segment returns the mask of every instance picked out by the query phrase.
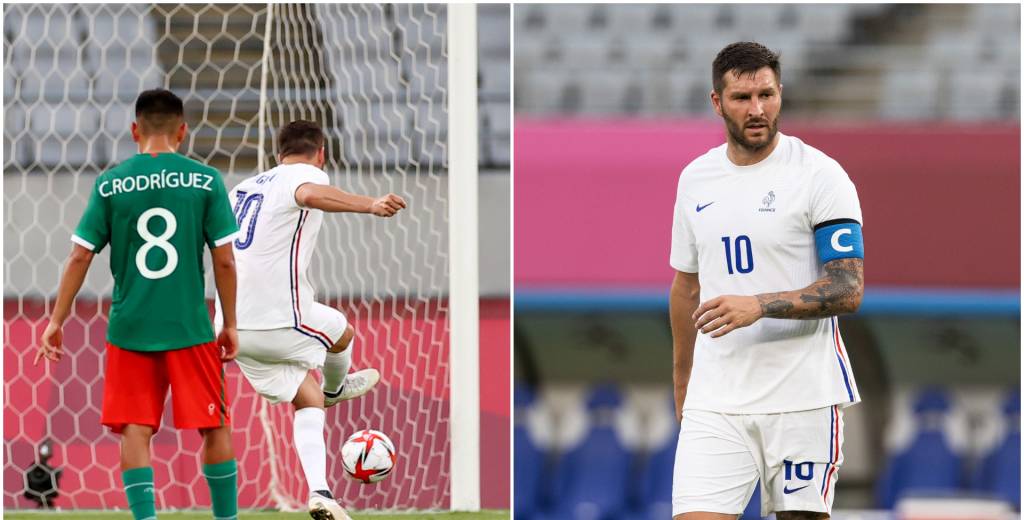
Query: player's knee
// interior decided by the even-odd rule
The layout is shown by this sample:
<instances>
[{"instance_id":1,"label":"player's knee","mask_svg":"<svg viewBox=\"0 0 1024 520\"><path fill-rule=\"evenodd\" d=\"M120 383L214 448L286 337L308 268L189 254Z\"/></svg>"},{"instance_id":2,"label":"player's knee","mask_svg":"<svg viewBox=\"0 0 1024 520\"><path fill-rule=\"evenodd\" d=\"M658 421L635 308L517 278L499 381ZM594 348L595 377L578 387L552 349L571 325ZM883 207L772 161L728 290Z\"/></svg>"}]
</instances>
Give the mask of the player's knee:
<instances>
[{"instance_id":1,"label":"player's knee","mask_svg":"<svg viewBox=\"0 0 1024 520\"><path fill-rule=\"evenodd\" d=\"M291 401L296 410L312 407L324 408L324 395L319 385L311 374L307 374L297 391L295 396Z\"/></svg>"},{"instance_id":2,"label":"player's knee","mask_svg":"<svg viewBox=\"0 0 1024 520\"><path fill-rule=\"evenodd\" d=\"M346 329L342 336L333 346L329 351L333 353L343 352L351 343L354 336L354 329L349 325Z\"/></svg>"},{"instance_id":3,"label":"player's knee","mask_svg":"<svg viewBox=\"0 0 1024 520\"><path fill-rule=\"evenodd\" d=\"M124 427L122 431L122 437L126 440L148 442L154 433L153 427L145 425L129 424Z\"/></svg>"}]
</instances>

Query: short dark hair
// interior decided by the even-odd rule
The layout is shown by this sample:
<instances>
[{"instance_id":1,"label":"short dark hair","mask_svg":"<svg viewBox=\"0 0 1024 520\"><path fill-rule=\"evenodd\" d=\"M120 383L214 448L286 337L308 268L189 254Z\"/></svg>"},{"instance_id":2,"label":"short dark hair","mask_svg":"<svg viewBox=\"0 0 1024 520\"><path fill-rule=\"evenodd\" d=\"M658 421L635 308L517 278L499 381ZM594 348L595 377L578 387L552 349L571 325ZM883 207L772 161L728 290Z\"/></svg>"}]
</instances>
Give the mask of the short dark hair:
<instances>
[{"instance_id":1,"label":"short dark hair","mask_svg":"<svg viewBox=\"0 0 1024 520\"><path fill-rule=\"evenodd\" d=\"M325 136L320 126L315 122L303 120L296 120L284 125L278 132L278 150L281 157L296 155L310 156L325 146Z\"/></svg>"},{"instance_id":2,"label":"short dark hair","mask_svg":"<svg viewBox=\"0 0 1024 520\"><path fill-rule=\"evenodd\" d=\"M159 133L172 133L178 129L184 118L183 100L169 90L159 88L144 91L138 97L135 108L135 117L141 128L142 133L150 134Z\"/></svg>"},{"instance_id":3,"label":"short dark hair","mask_svg":"<svg viewBox=\"0 0 1024 520\"><path fill-rule=\"evenodd\" d=\"M735 70L737 74L752 73L766 66L771 68L775 75L777 83L781 83L781 67L778 53L773 52L763 45L755 42L735 42L722 49L715 58L712 65L712 78L714 90L720 94L725 86L724 77L726 73Z\"/></svg>"}]
</instances>

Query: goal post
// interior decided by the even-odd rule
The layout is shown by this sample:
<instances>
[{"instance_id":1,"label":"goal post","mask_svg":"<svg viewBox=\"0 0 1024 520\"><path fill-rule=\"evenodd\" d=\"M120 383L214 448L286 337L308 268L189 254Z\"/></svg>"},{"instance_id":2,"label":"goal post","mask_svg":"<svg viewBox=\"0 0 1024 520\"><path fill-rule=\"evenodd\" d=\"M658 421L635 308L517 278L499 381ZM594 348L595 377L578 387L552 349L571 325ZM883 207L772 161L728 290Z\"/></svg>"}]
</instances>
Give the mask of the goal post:
<instances>
[{"instance_id":1,"label":"goal post","mask_svg":"<svg viewBox=\"0 0 1024 520\"><path fill-rule=\"evenodd\" d=\"M476 53L475 8L469 4L4 4L4 335L5 339L3 504L5 511L36 507L26 494L24 472L36 461L39 444L49 439L54 453L49 463L62 473L55 505L69 510L125 508L118 470L118 438L100 426L104 337L113 284L107 269L109 249L97 257L65 329L66 358L55 366L31 364L75 227L97 175L136 152L129 133L135 97L143 90L162 86L183 97L190 133L180 153L220 169L228 187L276 163L276 128L297 118L319 122L327 135L327 171L334 186L375 196L392 191L406 198L410 207L391 220L361 215L326 215L310 273L319 301L343 310L357 331L353 368L378 367L383 379L373 393L327 410L328 478L341 502L355 509L480 509ZM305 481L291 440L292 411L289 405L266 405L232 364L227 370L236 452L240 467L239 500L243 508L297 509L306 503ZM197 468L199 440L195 433L173 429L173 416L167 411L152 447L158 508L201 508L210 498ZM334 454L350 433L364 427L382 430L396 442L399 460L392 476L367 487L347 480ZM207 298L213 297L212 274L207 270Z\"/></svg>"},{"instance_id":2,"label":"goal post","mask_svg":"<svg viewBox=\"0 0 1024 520\"><path fill-rule=\"evenodd\" d=\"M453 451L451 458L452 510L473 511L480 509L479 336L478 156L477 105L477 51L476 4L462 3L448 5L449 85L449 145L450 153L448 177L449 196L450 290L449 301L451 316L450 358L451 382L451 445L463 447Z\"/></svg>"}]
</instances>

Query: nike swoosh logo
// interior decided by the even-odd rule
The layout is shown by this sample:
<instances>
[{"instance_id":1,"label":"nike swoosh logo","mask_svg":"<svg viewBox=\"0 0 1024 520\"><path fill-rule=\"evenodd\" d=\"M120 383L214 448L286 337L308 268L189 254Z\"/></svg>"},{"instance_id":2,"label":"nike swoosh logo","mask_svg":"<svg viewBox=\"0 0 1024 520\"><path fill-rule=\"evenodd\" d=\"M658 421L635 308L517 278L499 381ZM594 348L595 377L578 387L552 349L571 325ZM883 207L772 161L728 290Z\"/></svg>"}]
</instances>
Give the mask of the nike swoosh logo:
<instances>
[{"instance_id":1,"label":"nike swoosh logo","mask_svg":"<svg viewBox=\"0 0 1024 520\"><path fill-rule=\"evenodd\" d=\"M699 212L706 208L714 203L714 200L713 202L702 205L698 203L696 209L697 212Z\"/></svg>"},{"instance_id":2,"label":"nike swoosh logo","mask_svg":"<svg viewBox=\"0 0 1024 520\"><path fill-rule=\"evenodd\" d=\"M784 488L784 494L791 494L807 487L809 486L807 485L801 487L793 489L789 489L788 486Z\"/></svg>"}]
</instances>

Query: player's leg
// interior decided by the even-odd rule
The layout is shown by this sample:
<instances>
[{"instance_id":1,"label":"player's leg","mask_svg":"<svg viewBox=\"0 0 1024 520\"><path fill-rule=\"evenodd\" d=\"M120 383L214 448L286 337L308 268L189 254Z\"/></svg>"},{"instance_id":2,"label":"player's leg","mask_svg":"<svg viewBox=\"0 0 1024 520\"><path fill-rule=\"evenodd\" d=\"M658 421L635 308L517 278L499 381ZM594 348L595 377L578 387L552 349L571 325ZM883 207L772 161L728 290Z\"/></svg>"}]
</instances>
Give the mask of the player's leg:
<instances>
[{"instance_id":1,"label":"player's leg","mask_svg":"<svg viewBox=\"0 0 1024 520\"><path fill-rule=\"evenodd\" d=\"M340 392L350 369L353 349L352 345L355 333L351 325L347 325L341 337L328 349L322 371L323 377L323 393L329 398L338 398Z\"/></svg>"},{"instance_id":2,"label":"player's leg","mask_svg":"<svg viewBox=\"0 0 1024 520\"><path fill-rule=\"evenodd\" d=\"M674 467L672 500L673 520L735 520L741 514L753 494L760 475L760 464L756 453L752 451L749 438L744 433L743 416L728 415L696 410L687 410L681 424Z\"/></svg>"},{"instance_id":3,"label":"player's leg","mask_svg":"<svg viewBox=\"0 0 1024 520\"><path fill-rule=\"evenodd\" d=\"M150 460L150 441L154 432L152 427L143 425L127 424L122 428L121 459L122 480L130 510L136 520L156 519L155 502L154 475Z\"/></svg>"},{"instance_id":4,"label":"player's leg","mask_svg":"<svg viewBox=\"0 0 1024 520\"><path fill-rule=\"evenodd\" d=\"M165 358L170 381L175 426L181 429L197 429L203 438L202 471L210 488L213 516L219 520L237 519L237 464L234 456L231 438L229 408L224 367L220 359L220 348L215 341L165 353Z\"/></svg>"},{"instance_id":5,"label":"player's leg","mask_svg":"<svg viewBox=\"0 0 1024 520\"><path fill-rule=\"evenodd\" d=\"M315 302L308 315L304 315L302 328L304 333L317 337L327 349L322 370L323 376L323 391L325 398L325 406L329 407L341 401L355 398L363 395L372 389L380 380L380 374L375 368L369 368L349 373L355 347L354 330L348 323L344 314L337 310Z\"/></svg>"},{"instance_id":6,"label":"player's leg","mask_svg":"<svg viewBox=\"0 0 1024 520\"><path fill-rule=\"evenodd\" d=\"M168 385L166 374L162 367L162 353L149 353L124 350L108 343L106 347L106 363L101 423L121 435L121 460L122 480L129 507L135 520L150 520L156 517L153 469L151 465L150 442L152 436L159 426Z\"/></svg>"},{"instance_id":7,"label":"player's leg","mask_svg":"<svg viewBox=\"0 0 1024 520\"><path fill-rule=\"evenodd\" d=\"M305 377L298 389L292 402L296 410L293 425L293 439L309 489L309 511L311 516L318 520L349 520L349 516L334 499L327 482L326 473L326 460L324 394L320 386L313 377L311 372L307 372Z\"/></svg>"},{"instance_id":8,"label":"player's leg","mask_svg":"<svg viewBox=\"0 0 1024 520\"><path fill-rule=\"evenodd\" d=\"M814 410L765 416L758 425L766 447L765 455L768 472L766 476L766 488L774 511L778 520L820 520L829 518L839 469L843 461L842 410L836 406Z\"/></svg>"}]
</instances>

